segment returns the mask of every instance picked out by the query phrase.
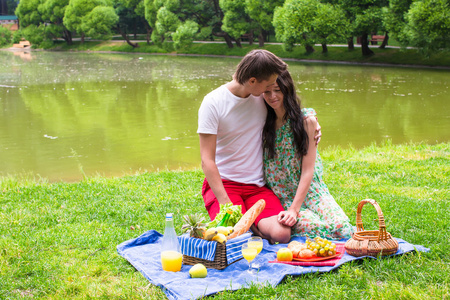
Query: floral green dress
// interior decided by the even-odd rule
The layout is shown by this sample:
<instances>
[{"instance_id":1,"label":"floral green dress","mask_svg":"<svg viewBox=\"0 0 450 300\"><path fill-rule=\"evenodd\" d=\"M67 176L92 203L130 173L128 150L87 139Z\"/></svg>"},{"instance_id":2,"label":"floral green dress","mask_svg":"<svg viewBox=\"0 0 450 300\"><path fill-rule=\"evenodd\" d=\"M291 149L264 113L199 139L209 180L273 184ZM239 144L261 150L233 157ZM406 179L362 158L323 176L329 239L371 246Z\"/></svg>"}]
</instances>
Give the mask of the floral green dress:
<instances>
[{"instance_id":1,"label":"floral green dress","mask_svg":"<svg viewBox=\"0 0 450 300\"><path fill-rule=\"evenodd\" d=\"M332 239L350 238L353 231L353 228L344 212L331 195L327 187L322 178L323 174L323 165L318 151L317 153L314 173L310 188L298 214L297 218L297 222L292 228L291 236L304 236L313 238L319 236L323 238ZM280 199L281 203L286 211L290 206L295 196L301 176L301 158L296 157L295 148L293 141L293 135L290 128L290 123L289 121L276 131L275 151L275 155L273 159L269 159L267 150L264 151L264 172L266 181L268 185ZM313 109L302 109L304 116L315 116L316 114Z\"/></svg>"}]
</instances>

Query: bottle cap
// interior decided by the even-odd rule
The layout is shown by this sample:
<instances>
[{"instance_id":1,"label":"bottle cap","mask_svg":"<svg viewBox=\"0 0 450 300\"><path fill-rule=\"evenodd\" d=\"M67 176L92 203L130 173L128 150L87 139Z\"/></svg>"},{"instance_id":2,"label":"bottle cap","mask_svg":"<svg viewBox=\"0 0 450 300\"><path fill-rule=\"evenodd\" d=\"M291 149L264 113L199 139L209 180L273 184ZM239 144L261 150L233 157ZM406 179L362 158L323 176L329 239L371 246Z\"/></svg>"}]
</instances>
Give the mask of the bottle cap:
<instances>
[{"instance_id":1,"label":"bottle cap","mask_svg":"<svg viewBox=\"0 0 450 300\"><path fill-rule=\"evenodd\" d=\"M173 213L166 213L166 220L167 218L172 219L173 217Z\"/></svg>"}]
</instances>

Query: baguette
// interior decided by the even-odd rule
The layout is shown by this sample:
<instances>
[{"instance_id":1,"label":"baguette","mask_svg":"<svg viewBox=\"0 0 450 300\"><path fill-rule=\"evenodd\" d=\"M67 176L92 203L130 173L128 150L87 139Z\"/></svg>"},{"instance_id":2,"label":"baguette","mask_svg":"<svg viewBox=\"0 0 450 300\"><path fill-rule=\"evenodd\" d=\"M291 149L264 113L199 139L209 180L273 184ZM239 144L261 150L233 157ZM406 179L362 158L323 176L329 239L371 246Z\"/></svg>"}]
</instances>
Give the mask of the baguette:
<instances>
[{"instance_id":1,"label":"baguette","mask_svg":"<svg viewBox=\"0 0 450 300\"><path fill-rule=\"evenodd\" d=\"M227 239L231 239L243 234L244 233L248 231L255 220L263 210L265 207L265 200L261 199L260 199L248 210L246 212L241 218L235 225L234 228L234 232L227 237Z\"/></svg>"}]
</instances>

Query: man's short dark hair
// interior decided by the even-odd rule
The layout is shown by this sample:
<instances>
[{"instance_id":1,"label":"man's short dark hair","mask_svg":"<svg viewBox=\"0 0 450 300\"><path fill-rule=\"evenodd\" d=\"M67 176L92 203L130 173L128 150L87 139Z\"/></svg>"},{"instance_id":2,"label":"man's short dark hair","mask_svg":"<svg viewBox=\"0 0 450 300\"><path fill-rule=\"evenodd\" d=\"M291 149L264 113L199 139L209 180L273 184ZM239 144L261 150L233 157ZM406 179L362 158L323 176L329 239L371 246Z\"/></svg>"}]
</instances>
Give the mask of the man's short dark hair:
<instances>
[{"instance_id":1,"label":"man's short dark hair","mask_svg":"<svg viewBox=\"0 0 450 300\"><path fill-rule=\"evenodd\" d=\"M254 77L260 82L264 80L268 80L273 74L279 75L287 69L287 64L278 57L269 51L260 49L256 49L249 52L241 61L238 65L235 73L234 78L239 84L243 84L251 78Z\"/></svg>"}]
</instances>

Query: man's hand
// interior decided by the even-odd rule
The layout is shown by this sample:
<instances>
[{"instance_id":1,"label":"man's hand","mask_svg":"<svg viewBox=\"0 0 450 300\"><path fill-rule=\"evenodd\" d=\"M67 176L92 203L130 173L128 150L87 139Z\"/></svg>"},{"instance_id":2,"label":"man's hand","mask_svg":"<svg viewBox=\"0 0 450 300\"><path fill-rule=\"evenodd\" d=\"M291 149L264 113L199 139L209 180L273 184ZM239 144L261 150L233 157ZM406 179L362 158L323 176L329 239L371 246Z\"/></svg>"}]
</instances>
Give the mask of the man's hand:
<instances>
[{"instance_id":1,"label":"man's hand","mask_svg":"<svg viewBox=\"0 0 450 300\"><path fill-rule=\"evenodd\" d=\"M314 138L316 143L315 142L316 147L319 143L321 138L322 133L321 132L321 126L319 125L317 117L316 116L317 123L316 134Z\"/></svg>"},{"instance_id":2,"label":"man's hand","mask_svg":"<svg viewBox=\"0 0 450 300\"><path fill-rule=\"evenodd\" d=\"M287 210L289 211L283 211L278 214L278 222L286 226L291 227L296 224L297 220L297 213L293 212L295 211Z\"/></svg>"}]
</instances>

